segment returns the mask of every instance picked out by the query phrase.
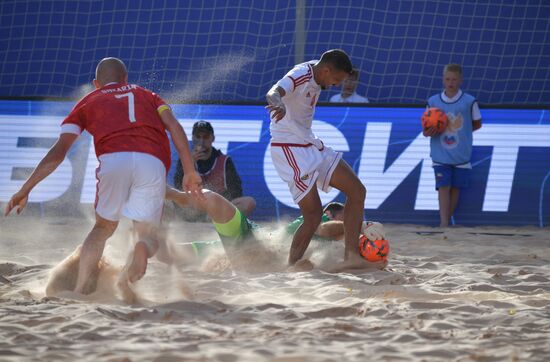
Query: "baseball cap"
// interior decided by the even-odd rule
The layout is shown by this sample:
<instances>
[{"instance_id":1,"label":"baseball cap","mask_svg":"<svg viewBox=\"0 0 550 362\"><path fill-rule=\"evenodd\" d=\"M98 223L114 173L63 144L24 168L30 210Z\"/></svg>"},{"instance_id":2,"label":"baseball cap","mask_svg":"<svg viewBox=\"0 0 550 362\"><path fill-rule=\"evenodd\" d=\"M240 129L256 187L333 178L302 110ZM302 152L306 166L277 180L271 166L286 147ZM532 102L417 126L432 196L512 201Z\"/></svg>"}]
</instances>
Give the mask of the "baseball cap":
<instances>
[{"instance_id":1,"label":"baseball cap","mask_svg":"<svg viewBox=\"0 0 550 362\"><path fill-rule=\"evenodd\" d=\"M209 122L205 121L199 121L193 124L192 134L195 135L199 132L207 132L211 134L214 134L214 131L212 126Z\"/></svg>"}]
</instances>

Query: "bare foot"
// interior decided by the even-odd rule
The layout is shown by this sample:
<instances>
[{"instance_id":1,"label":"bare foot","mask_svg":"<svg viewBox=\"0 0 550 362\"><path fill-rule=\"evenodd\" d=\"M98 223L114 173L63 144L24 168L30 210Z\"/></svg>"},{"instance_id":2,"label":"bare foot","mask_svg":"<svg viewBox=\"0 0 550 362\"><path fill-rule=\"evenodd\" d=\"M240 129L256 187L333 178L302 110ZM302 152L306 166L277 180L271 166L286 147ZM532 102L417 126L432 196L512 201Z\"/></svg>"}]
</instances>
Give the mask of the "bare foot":
<instances>
[{"instance_id":1,"label":"bare foot","mask_svg":"<svg viewBox=\"0 0 550 362\"><path fill-rule=\"evenodd\" d=\"M362 258L348 258L348 259L335 265L335 266L326 269L326 271L332 273L336 273L341 272L347 270L382 270L387 266L388 262L387 260L384 260L373 262L368 261Z\"/></svg>"},{"instance_id":2,"label":"bare foot","mask_svg":"<svg viewBox=\"0 0 550 362\"><path fill-rule=\"evenodd\" d=\"M129 304L133 304L136 302L137 298L135 293L132 289L129 283L127 271L126 267L122 271L117 282L117 286L119 289L121 293L122 298L125 302Z\"/></svg>"},{"instance_id":3,"label":"bare foot","mask_svg":"<svg viewBox=\"0 0 550 362\"><path fill-rule=\"evenodd\" d=\"M138 242L135 247L131 262L124 268L127 272L128 282L134 283L142 278L146 272L148 255L147 248L143 242Z\"/></svg>"},{"instance_id":4,"label":"bare foot","mask_svg":"<svg viewBox=\"0 0 550 362\"><path fill-rule=\"evenodd\" d=\"M295 264L289 268L288 271L297 272L302 272L309 271L313 270L314 266L312 262L308 259L302 259L298 261Z\"/></svg>"},{"instance_id":5,"label":"bare foot","mask_svg":"<svg viewBox=\"0 0 550 362\"><path fill-rule=\"evenodd\" d=\"M97 268L90 273L89 277L85 280L83 285L79 288L75 287L74 292L79 293L84 295L88 295L96 291L99 274L100 270L98 265L98 268Z\"/></svg>"},{"instance_id":6,"label":"bare foot","mask_svg":"<svg viewBox=\"0 0 550 362\"><path fill-rule=\"evenodd\" d=\"M174 263L173 257L172 256L173 252L171 249L169 242L166 238L162 238L159 242L159 247L155 256L156 256L157 260L161 262L169 265Z\"/></svg>"}]
</instances>

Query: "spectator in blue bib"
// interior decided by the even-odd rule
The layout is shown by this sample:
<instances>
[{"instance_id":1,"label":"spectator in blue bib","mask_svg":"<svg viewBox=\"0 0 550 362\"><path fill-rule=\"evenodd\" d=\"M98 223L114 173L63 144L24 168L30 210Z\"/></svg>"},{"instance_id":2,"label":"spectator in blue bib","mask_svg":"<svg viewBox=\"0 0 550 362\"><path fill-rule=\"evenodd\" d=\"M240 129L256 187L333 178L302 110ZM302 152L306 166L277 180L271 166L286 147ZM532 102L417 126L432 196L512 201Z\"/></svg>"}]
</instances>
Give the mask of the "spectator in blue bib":
<instances>
[{"instance_id":1,"label":"spectator in blue bib","mask_svg":"<svg viewBox=\"0 0 550 362\"><path fill-rule=\"evenodd\" d=\"M432 159L432 165L434 169L439 201L440 227L448 227L459 201L460 190L469 186L469 181L471 170L471 159L473 139L473 131L482 127L481 116L478 104L475 97L460 90L463 79L462 67L458 64L449 64L444 67L443 76L443 82L444 88L443 92L433 95L428 99L427 108L436 107L440 109L447 115L448 124L444 132L439 134L433 127L424 129L423 135L430 138L430 155Z\"/></svg>"}]
</instances>

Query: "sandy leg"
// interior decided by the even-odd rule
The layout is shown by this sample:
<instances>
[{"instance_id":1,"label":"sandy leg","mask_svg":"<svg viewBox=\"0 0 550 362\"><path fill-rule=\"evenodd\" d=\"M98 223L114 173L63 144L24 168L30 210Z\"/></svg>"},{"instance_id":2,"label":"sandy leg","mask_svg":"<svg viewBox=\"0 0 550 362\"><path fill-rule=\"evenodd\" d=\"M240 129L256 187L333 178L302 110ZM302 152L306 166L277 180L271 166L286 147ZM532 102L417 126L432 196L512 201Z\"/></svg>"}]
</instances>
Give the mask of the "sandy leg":
<instances>
[{"instance_id":1,"label":"sandy leg","mask_svg":"<svg viewBox=\"0 0 550 362\"><path fill-rule=\"evenodd\" d=\"M123 269L119 277L117 282L117 286L121 294L123 301L129 304L134 304L137 300L136 294L132 288L128 278L127 270Z\"/></svg>"},{"instance_id":2,"label":"sandy leg","mask_svg":"<svg viewBox=\"0 0 550 362\"><path fill-rule=\"evenodd\" d=\"M135 291L133 290L132 285L142 278L147 270L148 256L147 246L142 242L138 242L135 247L133 252L129 257L127 262L120 274L117 282L117 286L121 292L123 300L128 303L131 304L135 303L137 299Z\"/></svg>"},{"instance_id":3,"label":"sandy leg","mask_svg":"<svg viewBox=\"0 0 550 362\"><path fill-rule=\"evenodd\" d=\"M129 262L124 268L127 274L127 278L130 283L134 283L139 280L143 277L146 271L147 267L148 253L146 245L142 242L138 242L135 247L134 251L130 257Z\"/></svg>"}]
</instances>

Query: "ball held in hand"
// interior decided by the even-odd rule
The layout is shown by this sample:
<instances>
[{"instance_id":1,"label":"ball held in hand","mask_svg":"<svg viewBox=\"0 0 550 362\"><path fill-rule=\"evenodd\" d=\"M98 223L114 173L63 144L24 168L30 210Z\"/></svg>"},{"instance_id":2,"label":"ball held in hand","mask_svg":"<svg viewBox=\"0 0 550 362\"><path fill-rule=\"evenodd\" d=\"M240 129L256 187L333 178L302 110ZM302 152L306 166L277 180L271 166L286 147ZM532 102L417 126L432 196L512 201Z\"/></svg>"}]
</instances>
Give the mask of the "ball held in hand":
<instances>
[{"instance_id":1,"label":"ball held in hand","mask_svg":"<svg viewBox=\"0 0 550 362\"><path fill-rule=\"evenodd\" d=\"M448 118L446 114L440 109L435 107L431 107L426 110L423 114L421 118L422 126L424 130L431 127L435 129L437 132L439 134L444 132L447 126L448 122Z\"/></svg>"}]
</instances>

